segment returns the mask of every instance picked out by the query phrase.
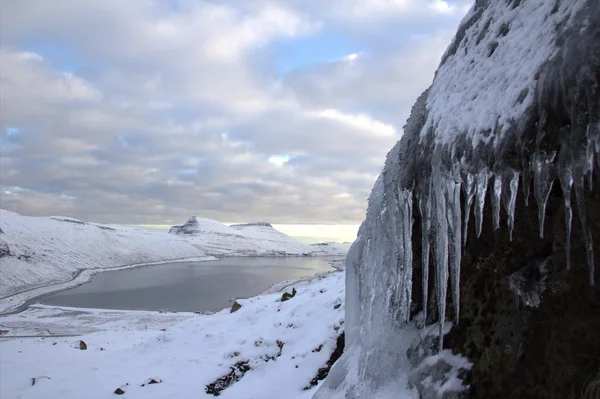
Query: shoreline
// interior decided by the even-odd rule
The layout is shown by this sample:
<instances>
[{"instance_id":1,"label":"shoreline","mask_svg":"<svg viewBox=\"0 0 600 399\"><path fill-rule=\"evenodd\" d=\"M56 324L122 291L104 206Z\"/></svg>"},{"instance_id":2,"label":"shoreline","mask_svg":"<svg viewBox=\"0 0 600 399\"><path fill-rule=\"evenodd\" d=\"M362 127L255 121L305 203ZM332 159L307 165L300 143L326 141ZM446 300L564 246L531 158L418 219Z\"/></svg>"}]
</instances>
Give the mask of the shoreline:
<instances>
[{"instance_id":1,"label":"shoreline","mask_svg":"<svg viewBox=\"0 0 600 399\"><path fill-rule=\"evenodd\" d=\"M32 288L0 298L0 316L4 316L21 312L33 304L27 303L46 294L76 287L89 282L94 275L108 271L115 271L139 267L166 264L171 263L192 262L219 261L225 258L236 257L249 257L245 255L240 256L224 256L218 257L210 256L183 258L177 258L172 260L168 260L148 262L125 265L107 268L98 268L82 269L78 271L72 279L64 282L53 283L46 285ZM346 255L312 255L309 257L320 258L326 257L339 258L331 261L326 261L334 270L324 273L320 273L316 275L302 278L297 280L285 280L275 284L265 291L265 293L276 292L298 282L306 281L331 272L340 270L339 263L343 263ZM271 256L264 257L287 257L285 256ZM112 309L97 309L100 310L114 310ZM302 257L300 256L289 256L292 257Z\"/></svg>"},{"instance_id":2,"label":"shoreline","mask_svg":"<svg viewBox=\"0 0 600 399\"><path fill-rule=\"evenodd\" d=\"M43 286L35 287L13 294L0 298L0 316L15 313L22 311L21 307L25 306L27 302L38 297L54 292L76 287L89 282L94 275L107 271L114 271L132 268L172 263L214 261L220 259L212 256L204 256L202 257L178 258L171 260L156 261L132 264L106 268L99 268L81 269L69 281L48 284Z\"/></svg>"}]
</instances>

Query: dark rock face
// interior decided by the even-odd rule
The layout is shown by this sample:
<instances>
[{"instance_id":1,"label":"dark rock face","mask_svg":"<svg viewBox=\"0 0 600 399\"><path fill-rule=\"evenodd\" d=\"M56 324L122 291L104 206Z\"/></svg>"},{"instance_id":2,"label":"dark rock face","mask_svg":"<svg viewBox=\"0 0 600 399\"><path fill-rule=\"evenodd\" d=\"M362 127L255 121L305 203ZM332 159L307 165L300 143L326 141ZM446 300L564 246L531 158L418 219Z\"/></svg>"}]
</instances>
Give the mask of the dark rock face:
<instances>
[{"instance_id":1,"label":"dark rock face","mask_svg":"<svg viewBox=\"0 0 600 399\"><path fill-rule=\"evenodd\" d=\"M169 234L182 235L180 234L191 235L197 233L198 221L196 216L192 216L187 222L182 225L178 226L172 226L169 231Z\"/></svg>"},{"instance_id":2,"label":"dark rock face","mask_svg":"<svg viewBox=\"0 0 600 399\"><path fill-rule=\"evenodd\" d=\"M255 222L253 223L239 224L231 225L230 227L234 228L253 227L267 227L272 228L272 226L270 223L264 222Z\"/></svg>"},{"instance_id":3,"label":"dark rock face","mask_svg":"<svg viewBox=\"0 0 600 399\"><path fill-rule=\"evenodd\" d=\"M600 369L600 288L589 285L587 261L580 223L574 223L572 235L571 270L566 270L565 257L551 256L564 250L564 214L562 192L556 188L551 194L547 209L546 238L540 240L537 227L537 208L534 203L526 207L521 195L517 205L513 241L509 242L507 228L493 232L491 217L484 219L484 229L479 240L471 232L464 253L461 278L461 313L459 322L446 337L447 346L468 357L473 364L471 398L581 398L588 385ZM546 288L537 307L526 306L511 289L509 277L523 268L533 260L548 257ZM600 242L600 203L596 191L586 195L589 222L595 242ZM486 216L491 215L491 210L487 209Z\"/></svg>"}]
</instances>

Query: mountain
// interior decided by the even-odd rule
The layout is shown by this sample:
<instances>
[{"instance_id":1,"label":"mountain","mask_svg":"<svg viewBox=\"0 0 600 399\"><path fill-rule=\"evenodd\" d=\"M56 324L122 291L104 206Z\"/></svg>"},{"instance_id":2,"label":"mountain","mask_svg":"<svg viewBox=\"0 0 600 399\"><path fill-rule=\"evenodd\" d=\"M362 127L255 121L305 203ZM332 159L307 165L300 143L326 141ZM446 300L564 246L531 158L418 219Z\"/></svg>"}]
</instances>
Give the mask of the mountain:
<instances>
[{"instance_id":1,"label":"mountain","mask_svg":"<svg viewBox=\"0 0 600 399\"><path fill-rule=\"evenodd\" d=\"M462 22L437 71L432 85L416 100L401 139L391 151L370 196L367 214L346 261L346 350L314 398L374 397L391 398L409 381L423 397L503 397L538 398L593 397L597 394L600 320L597 305L600 301L593 243L600 241L600 217L595 180L600 164L600 3L596 0L477 0ZM396 344L410 338L406 328L415 323L439 325L437 340L427 334L420 335L408 355ZM444 320L451 320L454 325L445 337ZM425 355L415 360L415 352Z\"/></svg>"},{"instance_id":2,"label":"mountain","mask_svg":"<svg viewBox=\"0 0 600 399\"><path fill-rule=\"evenodd\" d=\"M167 261L185 258L203 258L212 259L200 247L180 237L140 228L89 223L66 217L28 217L4 210L0 210L0 222L4 233L0 235L0 298L33 288L68 281L85 269L101 269L148 262Z\"/></svg>"},{"instance_id":3,"label":"mountain","mask_svg":"<svg viewBox=\"0 0 600 399\"><path fill-rule=\"evenodd\" d=\"M207 254L215 256L308 256L333 255L343 255L347 254L347 248L330 246L324 247L316 247L304 244L275 229L268 223L262 222L227 226L215 220L199 218L194 216L181 226L173 226L168 233L175 235L185 236L193 243L203 248Z\"/></svg>"}]
</instances>

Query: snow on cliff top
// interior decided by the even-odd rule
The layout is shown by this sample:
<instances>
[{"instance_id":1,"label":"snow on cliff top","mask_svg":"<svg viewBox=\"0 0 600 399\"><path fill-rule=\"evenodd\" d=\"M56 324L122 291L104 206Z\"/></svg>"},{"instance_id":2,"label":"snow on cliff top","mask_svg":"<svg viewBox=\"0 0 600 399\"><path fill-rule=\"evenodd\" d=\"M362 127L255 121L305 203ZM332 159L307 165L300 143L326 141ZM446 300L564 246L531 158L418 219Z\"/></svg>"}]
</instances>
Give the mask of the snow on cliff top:
<instances>
[{"instance_id":1,"label":"snow on cliff top","mask_svg":"<svg viewBox=\"0 0 600 399\"><path fill-rule=\"evenodd\" d=\"M535 101L535 92L539 71L542 65L555 55L558 27L572 24L574 15L586 4L581 0L573 0L558 2L554 0L530 1L507 1L484 1L485 5L475 5L463 20L456 36L444 56L428 95L427 101L428 119L420 134L423 139L433 128L436 141L442 144L451 144L461 135L465 135L474 148L481 142L487 143L499 133L501 137L511 125L518 123Z\"/></svg>"}]
</instances>

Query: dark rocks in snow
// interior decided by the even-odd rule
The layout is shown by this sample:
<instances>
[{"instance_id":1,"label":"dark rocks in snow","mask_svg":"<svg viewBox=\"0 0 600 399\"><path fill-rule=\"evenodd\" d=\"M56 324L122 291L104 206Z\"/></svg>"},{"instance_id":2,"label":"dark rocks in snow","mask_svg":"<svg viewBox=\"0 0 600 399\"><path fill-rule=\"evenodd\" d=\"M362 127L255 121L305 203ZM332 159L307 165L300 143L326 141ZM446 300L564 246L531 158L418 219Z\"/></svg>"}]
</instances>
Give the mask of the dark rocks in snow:
<instances>
[{"instance_id":1,"label":"dark rocks in snow","mask_svg":"<svg viewBox=\"0 0 600 399\"><path fill-rule=\"evenodd\" d=\"M0 258L4 257L5 256L9 256L11 253L9 245L4 240L0 239Z\"/></svg>"},{"instance_id":2,"label":"dark rocks in snow","mask_svg":"<svg viewBox=\"0 0 600 399\"><path fill-rule=\"evenodd\" d=\"M182 234L187 235L191 235L197 233L197 227L199 223L196 216L193 216L182 225L178 226L172 226L169 231L169 234L181 235Z\"/></svg>"},{"instance_id":3,"label":"dark rocks in snow","mask_svg":"<svg viewBox=\"0 0 600 399\"><path fill-rule=\"evenodd\" d=\"M229 373L219 378L205 387L205 392L210 395L219 396L223 390L229 387L242 378L246 372L252 369L248 361L241 361L230 367Z\"/></svg>"},{"instance_id":4,"label":"dark rocks in snow","mask_svg":"<svg viewBox=\"0 0 600 399\"><path fill-rule=\"evenodd\" d=\"M235 300L230 310L230 313L233 313L241 309L242 305L240 304L236 301Z\"/></svg>"},{"instance_id":5,"label":"dark rocks in snow","mask_svg":"<svg viewBox=\"0 0 600 399\"><path fill-rule=\"evenodd\" d=\"M80 340L78 345L80 350L87 350L87 344L82 340Z\"/></svg>"},{"instance_id":6,"label":"dark rocks in snow","mask_svg":"<svg viewBox=\"0 0 600 399\"><path fill-rule=\"evenodd\" d=\"M344 352L345 342L345 333L341 333L338 337L336 341L336 346L330 357L326 363L326 365L318 370L315 376L306 387L302 388L305 390L308 390L317 385L318 385L319 381L324 380L328 375L331 368ZM313 352L318 352L322 349L322 345L317 349L313 350Z\"/></svg>"},{"instance_id":7,"label":"dark rocks in snow","mask_svg":"<svg viewBox=\"0 0 600 399\"><path fill-rule=\"evenodd\" d=\"M264 222L254 222L252 223L238 224L230 225L230 227L235 228L254 227L265 227L272 228L272 226L270 223Z\"/></svg>"},{"instance_id":8,"label":"dark rocks in snow","mask_svg":"<svg viewBox=\"0 0 600 399\"><path fill-rule=\"evenodd\" d=\"M287 301L295 296L297 292L296 291L295 287L294 287L291 294L287 292L282 293L281 302L283 302Z\"/></svg>"},{"instance_id":9,"label":"dark rocks in snow","mask_svg":"<svg viewBox=\"0 0 600 399\"><path fill-rule=\"evenodd\" d=\"M117 388L114 392L114 394L118 395L122 395L126 392L123 389L119 388Z\"/></svg>"}]
</instances>

